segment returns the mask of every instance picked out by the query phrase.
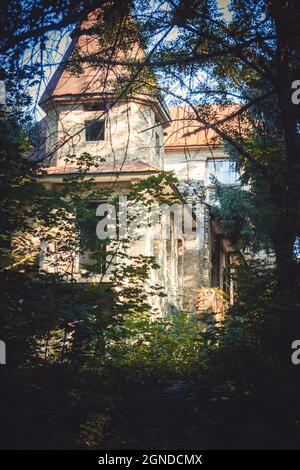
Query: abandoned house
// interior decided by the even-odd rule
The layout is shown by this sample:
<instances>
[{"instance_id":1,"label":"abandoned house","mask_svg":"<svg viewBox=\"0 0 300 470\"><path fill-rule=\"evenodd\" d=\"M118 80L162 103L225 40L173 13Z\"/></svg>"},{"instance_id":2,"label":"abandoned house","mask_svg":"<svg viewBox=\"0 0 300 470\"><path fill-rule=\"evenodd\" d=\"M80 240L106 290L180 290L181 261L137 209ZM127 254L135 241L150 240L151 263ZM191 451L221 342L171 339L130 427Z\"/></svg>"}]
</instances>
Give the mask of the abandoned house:
<instances>
[{"instance_id":1,"label":"abandoned house","mask_svg":"<svg viewBox=\"0 0 300 470\"><path fill-rule=\"evenodd\" d=\"M179 193L183 202L189 203L192 209L196 201L200 207L196 216L200 229L200 236L184 235L178 239L171 235L170 241L160 237L152 240L149 230L132 243L129 250L133 253L156 256L160 267L152 273L152 281L162 286L167 297L150 299L154 306L162 311L177 309L200 313L208 309L220 312L222 302L216 293L218 287L232 297L232 287L222 274L235 255L234 248L217 223L211 218L209 208L210 176L215 175L222 184L237 184L239 179L221 145L213 144L214 133L210 130L188 135L188 129L193 128L188 108L179 106L169 108L162 100L143 92L122 96L115 85L124 73L124 66L98 67L85 62L80 73L74 73L66 64L77 45L83 55L99 52L99 42L88 30L95 19L91 17L80 27L80 35L75 35L63 60L50 80L40 100L40 105L46 115L41 124L46 132L42 152L46 173L42 178L47 187L55 189L62 185L65 177L78 171L77 165L66 160L68 155L79 155L85 152L101 157L101 164L88 170L97 188L112 187L115 194L126 195L130 182L136 182L158 174L162 171L172 171L178 179L177 187L172 189ZM49 269L49 253L44 245L40 263L43 269ZM78 256L75 269L79 276L84 264L84 253ZM137 47L132 47L125 58L139 57L141 53ZM51 269L60 269L58 265Z\"/></svg>"}]
</instances>

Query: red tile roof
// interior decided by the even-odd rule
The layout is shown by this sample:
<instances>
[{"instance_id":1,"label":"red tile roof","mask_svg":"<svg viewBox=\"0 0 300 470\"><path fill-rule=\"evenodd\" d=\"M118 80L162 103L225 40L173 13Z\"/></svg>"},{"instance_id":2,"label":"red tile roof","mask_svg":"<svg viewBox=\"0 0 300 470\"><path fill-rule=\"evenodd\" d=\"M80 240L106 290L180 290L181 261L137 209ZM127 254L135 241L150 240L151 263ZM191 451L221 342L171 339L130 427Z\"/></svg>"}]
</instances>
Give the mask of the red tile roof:
<instances>
[{"instance_id":1,"label":"red tile roof","mask_svg":"<svg viewBox=\"0 0 300 470\"><path fill-rule=\"evenodd\" d=\"M102 46L98 35L92 33L90 29L97 20L101 18L101 10L99 9L89 14L88 19L84 21L79 29L80 34L74 37L61 62L51 79L47 87L40 100L41 105L51 97L60 97L68 95L78 95L95 93L100 95L109 93L113 88L117 80L128 76L129 71L126 67L121 65L93 64L91 60L91 56L96 56L114 61L119 60L138 60L144 57L144 51L137 42L127 45L126 52L119 44L113 49L106 45ZM81 73L76 73L70 70L66 67L72 56L76 47L76 57L78 53L83 60ZM84 30L88 33L83 34Z\"/></svg>"},{"instance_id":2,"label":"red tile roof","mask_svg":"<svg viewBox=\"0 0 300 470\"><path fill-rule=\"evenodd\" d=\"M197 132L198 128L203 126L195 119L195 114L190 106L178 106L169 108L172 120L169 127L165 131L165 137L164 141L166 152L200 149L209 145L214 146L222 146L222 142L215 131L211 129L207 129ZM237 109L236 106L229 106L223 107L215 105L211 105L209 110L212 115L212 123L224 118Z\"/></svg>"}]
</instances>

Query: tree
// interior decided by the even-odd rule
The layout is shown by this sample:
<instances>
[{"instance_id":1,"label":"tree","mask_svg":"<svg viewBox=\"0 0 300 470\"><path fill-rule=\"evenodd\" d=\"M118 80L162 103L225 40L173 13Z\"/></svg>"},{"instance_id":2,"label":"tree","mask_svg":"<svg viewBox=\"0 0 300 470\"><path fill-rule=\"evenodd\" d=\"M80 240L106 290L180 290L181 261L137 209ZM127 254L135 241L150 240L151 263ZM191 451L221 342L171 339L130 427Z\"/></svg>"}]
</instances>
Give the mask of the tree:
<instances>
[{"instance_id":1,"label":"tree","mask_svg":"<svg viewBox=\"0 0 300 470\"><path fill-rule=\"evenodd\" d=\"M297 133L298 109L291 99L293 81L297 79L299 58L299 36L297 26L299 7L296 2L279 0L261 0L248 2L247 9L241 0L232 0L225 15L215 1L211 0L175 0L154 4L141 0L124 2L91 2L84 5L79 2L67 2L45 5L41 3L34 6L29 5L22 15L16 15L18 3L6 7L6 12L12 21L7 22L18 34L7 32L4 44L7 58L15 56L17 65L25 48L40 42L42 50L53 30L78 24L87 13L96 7L102 7L103 14L90 32L94 35L101 35L103 43L101 54L86 55L81 53L73 55L67 64L73 68L87 61L97 67L113 67L124 64L131 72L118 83L118 92L124 96L144 86L152 94L162 93L170 99L189 105L191 118L198 120L200 127L192 132L200 132L210 127L236 153L239 165L246 169L245 178L262 191L261 196L269 216L268 230L276 256L279 283L286 287L294 279L297 268L293 259L293 244L299 232L299 138ZM122 60L110 51L109 44L115 36L114 49L125 48L138 41L147 53L138 59ZM236 103L235 108L225 115L209 107L214 102L221 106ZM32 77L37 70L38 60L26 68L26 75ZM32 20L42 8L45 13L36 23ZM260 151L252 141L257 138L259 133ZM251 137L250 129L254 129L256 135ZM17 67L13 66L13 74L17 75ZM153 81L153 72L158 79ZM272 126L272 139L269 134ZM116 37L116 30L121 33Z\"/></svg>"},{"instance_id":2,"label":"tree","mask_svg":"<svg viewBox=\"0 0 300 470\"><path fill-rule=\"evenodd\" d=\"M193 324L185 317L149 322L147 296L142 287L155 260L138 258L135 263L127 266L116 262L110 285L66 282L66 277L41 273L36 266L37 249L27 240L36 235L51 239L51 228L69 230L70 235L84 223L89 224L93 215L86 206L96 194L90 191L92 182L85 178L86 169L93 164L93 155L78 156L82 171L77 176L66 179L64 190L56 193L48 192L39 182L40 170L25 157L29 149L26 125L27 117L19 110L24 98L16 93L24 78L41 78L44 65L43 52L51 40L51 32L78 25L91 7L103 6L104 14L89 33L101 36L102 52L89 57L75 53L68 62L68 68L79 71L83 62L89 62L95 67L126 66L127 73L118 82L117 99L141 91L157 96L164 95L174 102L188 104L190 117L200 122L195 132L213 128L242 172L242 182L251 184L251 192L222 190L220 216L233 215L235 220L227 228L238 242L253 244L253 219L261 231L261 238L271 239L277 260L277 280L271 273L246 267L237 303L231 309L222 329L205 329L203 337L212 361L204 359L203 378L210 367L212 377L221 376L221 401L232 385L251 397L259 395L262 377L268 376L262 394L267 398L279 382L273 378L279 370L284 376L286 368L286 352L299 326L298 304L285 296L276 283L292 292L298 281L297 267L291 256L295 235L299 233L299 141L296 131L297 113L291 102L291 80L297 78L299 58L299 38L297 30L298 7L296 2L276 0L231 1L231 17L224 17L213 0L172 0L164 2L132 1L112 2L30 1L24 10L23 2L15 1L5 4L6 21L2 24L3 37L0 46L9 94L9 109L1 108L0 129L3 146L1 152L1 206L0 215L2 234L0 240L1 324L11 366L1 378L1 412L12 424L14 440L17 421L21 423L18 446L26 445L28 415L34 418L35 436L42 434L45 442L61 446L66 434L77 427L91 411L102 412L108 406L114 407L116 381L104 373L112 363L118 374L119 359L124 356L124 368L133 374L133 380L143 378L142 367L146 365L149 376L161 367L171 376L184 376L183 363L194 372L198 358L195 343L198 337ZM163 193L164 174L134 189L130 197L137 202L145 190ZM145 48L145 54L138 59L120 60L116 53L117 46L129 49L137 40ZM71 260L80 248L71 236L67 243L62 243L61 255ZM24 54L29 47L40 50L40 59L25 64ZM285 383L279 390L289 412L290 390ZM130 280L118 296L116 290L125 276ZM22 403L22 420L15 411L16 403ZM298 385L291 387L296 405L299 389ZM63 434L57 440L57 429L67 424ZM289 321L280 319L281 312L290 313ZM221 110L234 102L227 115ZM232 212L232 201L237 201L236 210ZM67 280L75 281L72 271ZM100 256L101 247L94 253ZM114 245L112 255L118 253Z\"/></svg>"},{"instance_id":3,"label":"tree","mask_svg":"<svg viewBox=\"0 0 300 470\"><path fill-rule=\"evenodd\" d=\"M264 221L264 214L262 210L259 206L252 192L239 187L223 186L216 180L214 180L213 202L212 211L213 216L219 221L226 235L233 243L237 250L253 254L261 250L269 251L272 247Z\"/></svg>"},{"instance_id":4,"label":"tree","mask_svg":"<svg viewBox=\"0 0 300 470\"><path fill-rule=\"evenodd\" d=\"M299 232L299 138L297 134L298 114L291 100L292 82L298 72L299 54L299 35L297 31L297 19L299 15L299 7L295 2L279 0L269 1L262 0L245 3L239 0L231 0L228 15L224 17L216 2L195 0L191 2L173 0L153 5L145 1L127 2L133 20L140 27L133 30L130 22L121 23L128 13L128 9L118 9L114 1L106 6L92 33L97 35L97 30L110 35L121 26L123 33L118 39L118 45L123 48L126 42L135 40L147 45L146 56L137 60L122 60L114 55L94 54L90 56L80 53L72 59L78 63L89 62L96 67L123 65L132 70L123 87L123 95L128 91L128 83L135 82L148 87L149 93L156 94L160 92L174 101L188 104L190 111L190 118L199 121L199 128L191 132L196 133L211 128L236 155L238 164L243 171L243 178L256 188L256 196L260 198L268 215L266 226L275 251L279 284L288 288L296 278L297 267L293 258L293 245ZM148 80L144 70L154 71L158 81ZM235 106L224 115L223 109L231 103ZM110 14L110 21L104 25L105 11ZM217 103L219 108L210 107L211 103Z\"/></svg>"}]
</instances>

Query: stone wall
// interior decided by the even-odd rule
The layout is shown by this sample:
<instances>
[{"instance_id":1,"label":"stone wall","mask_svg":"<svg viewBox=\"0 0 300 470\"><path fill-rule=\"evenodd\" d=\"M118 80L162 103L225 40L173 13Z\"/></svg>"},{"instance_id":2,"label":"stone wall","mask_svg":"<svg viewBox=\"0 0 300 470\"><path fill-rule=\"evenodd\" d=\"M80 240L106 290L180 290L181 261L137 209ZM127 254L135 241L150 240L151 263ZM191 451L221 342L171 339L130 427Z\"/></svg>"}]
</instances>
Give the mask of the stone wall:
<instances>
[{"instance_id":1,"label":"stone wall","mask_svg":"<svg viewBox=\"0 0 300 470\"><path fill-rule=\"evenodd\" d=\"M210 286L211 278L211 261L210 244L211 240L210 227L210 216L208 207L205 202L206 196L205 186L203 181L191 180L181 180L179 184L179 189L185 200L192 207L197 218L197 223L199 232L198 235L198 247L194 249L196 250L195 257L196 255L199 263L199 281L198 286Z\"/></svg>"},{"instance_id":2,"label":"stone wall","mask_svg":"<svg viewBox=\"0 0 300 470\"><path fill-rule=\"evenodd\" d=\"M196 298L196 314L200 317L207 313L211 313L211 314L215 315L216 320L219 321L223 318L225 310L229 304L222 293L216 289L203 287L198 290Z\"/></svg>"},{"instance_id":3,"label":"stone wall","mask_svg":"<svg viewBox=\"0 0 300 470\"><path fill-rule=\"evenodd\" d=\"M186 201L194 210L197 203L197 222L200 228L198 234L185 236L181 239L175 239L173 230L171 240L164 240L161 233L158 240L150 239L147 233L144 238L131 243L129 254L156 256L160 269L151 271L151 283L161 285L166 295L166 299L152 298L153 305L163 311L173 308L195 311L198 302L199 288L208 288L211 284L210 224L205 192L206 164L209 151L192 152L190 162L185 154L178 152L165 155L163 145L163 127L157 124L152 108L146 104L135 102L119 102L106 112L100 111L86 111L82 102L73 104L61 103L49 109L47 119L48 123L47 152L55 150L51 165L64 166L66 155L71 154L79 155L84 152L104 158L107 163L141 160L147 163L162 168L165 162L165 170L175 170L180 180L178 188ZM85 141L84 121L105 117L105 141L91 142ZM122 187L123 194L127 191ZM187 169L186 173L182 165Z\"/></svg>"}]
</instances>

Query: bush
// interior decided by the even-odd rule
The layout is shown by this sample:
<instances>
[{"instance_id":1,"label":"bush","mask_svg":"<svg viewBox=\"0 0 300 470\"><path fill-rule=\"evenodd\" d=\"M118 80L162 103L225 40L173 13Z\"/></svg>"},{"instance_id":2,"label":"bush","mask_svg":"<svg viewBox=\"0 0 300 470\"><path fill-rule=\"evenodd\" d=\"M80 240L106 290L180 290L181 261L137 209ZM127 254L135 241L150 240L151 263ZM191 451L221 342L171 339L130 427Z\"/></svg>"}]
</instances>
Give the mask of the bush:
<instances>
[{"instance_id":1,"label":"bush","mask_svg":"<svg viewBox=\"0 0 300 470\"><path fill-rule=\"evenodd\" d=\"M199 368L200 352L199 344L200 332L197 320L184 313L171 314L163 318L154 318L148 313L141 313L137 315L127 316L122 324L116 325L109 335L107 351L107 369L111 375L113 370L118 377L125 381L141 381L160 382L183 378L187 379L192 377Z\"/></svg>"}]
</instances>

